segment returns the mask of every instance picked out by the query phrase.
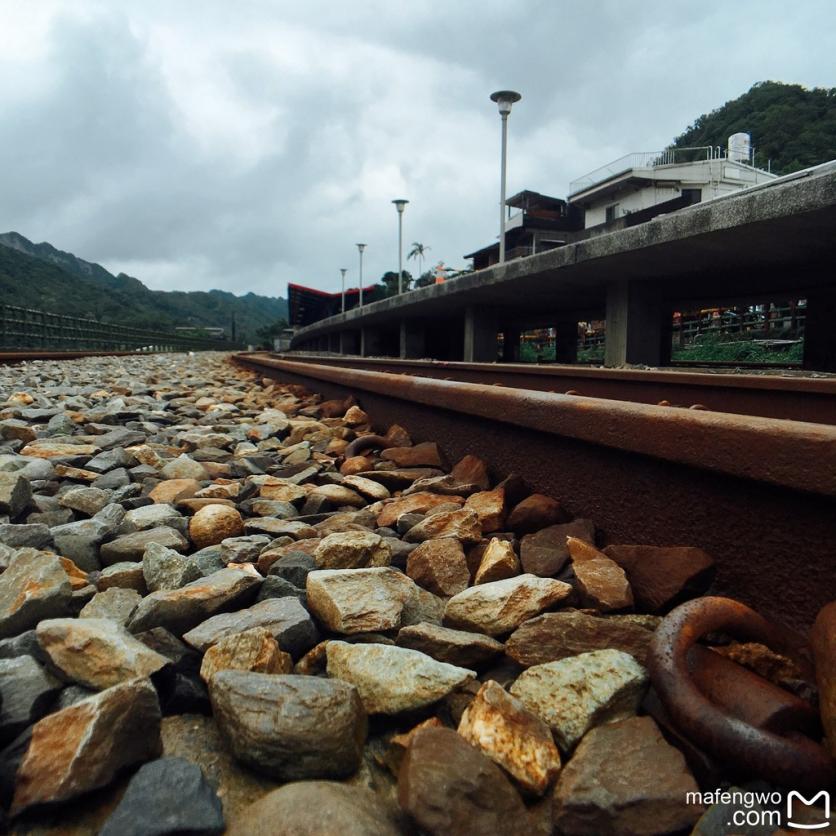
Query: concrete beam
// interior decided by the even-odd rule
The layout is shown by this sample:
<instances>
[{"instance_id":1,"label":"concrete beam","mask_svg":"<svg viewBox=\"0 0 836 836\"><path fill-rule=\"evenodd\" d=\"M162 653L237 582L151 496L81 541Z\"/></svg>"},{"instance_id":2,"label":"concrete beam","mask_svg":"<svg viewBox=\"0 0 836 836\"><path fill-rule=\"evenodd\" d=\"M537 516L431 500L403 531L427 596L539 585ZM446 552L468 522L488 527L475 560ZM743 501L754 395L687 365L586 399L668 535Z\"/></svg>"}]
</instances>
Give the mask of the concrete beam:
<instances>
[{"instance_id":1,"label":"concrete beam","mask_svg":"<svg viewBox=\"0 0 836 836\"><path fill-rule=\"evenodd\" d=\"M464 332L463 361L468 362L494 362L497 358L497 334L499 330L495 314L491 311L484 310L470 305L465 311L464 320Z\"/></svg>"},{"instance_id":2,"label":"concrete beam","mask_svg":"<svg viewBox=\"0 0 836 836\"><path fill-rule=\"evenodd\" d=\"M605 365L609 367L631 364L658 366L670 363L670 323L665 327L664 318L670 316L669 306L663 301L660 289L656 283L631 280L619 280L608 284L606 302L606 326Z\"/></svg>"}]
</instances>

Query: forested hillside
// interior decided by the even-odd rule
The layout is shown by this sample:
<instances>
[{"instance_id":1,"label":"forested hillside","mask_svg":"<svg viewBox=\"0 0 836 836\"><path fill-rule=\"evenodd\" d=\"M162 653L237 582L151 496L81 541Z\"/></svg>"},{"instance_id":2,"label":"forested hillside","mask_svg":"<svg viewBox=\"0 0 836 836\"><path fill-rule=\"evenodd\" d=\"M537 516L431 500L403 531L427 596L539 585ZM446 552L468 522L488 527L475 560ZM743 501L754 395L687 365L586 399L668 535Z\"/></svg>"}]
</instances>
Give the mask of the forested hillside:
<instances>
[{"instance_id":1,"label":"forested hillside","mask_svg":"<svg viewBox=\"0 0 836 836\"><path fill-rule=\"evenodd\" d=\"M726 147L729 135L738 132L750 133L756 153L755 165L764 168L771 162L771 170L781 175L836 158L836 89L816 88L811 90L795 84L765 81L756 84L747 92L711 112L698 117L690 127L674 140L673 147L687 147L708 145Z\"/></svg>"},{"instance_id":2,"label":"forested hillside","mask_svg":"<svg viewBox=\"0 0 836 836\"><path fill-rule=\"evenodd\" d=\"M152 291L136 279L123 274L114 276L102 267L56 249L47 243L34 244L15 232L0 235L0 302L139 327L168 330L178 326L221 326L230 334L234 316L238 339L255 343L257 331L287 317L287 304L285 299L247 294L239 297L227 292L215 290L204 292Z\"/></svg>"}]
</instances>

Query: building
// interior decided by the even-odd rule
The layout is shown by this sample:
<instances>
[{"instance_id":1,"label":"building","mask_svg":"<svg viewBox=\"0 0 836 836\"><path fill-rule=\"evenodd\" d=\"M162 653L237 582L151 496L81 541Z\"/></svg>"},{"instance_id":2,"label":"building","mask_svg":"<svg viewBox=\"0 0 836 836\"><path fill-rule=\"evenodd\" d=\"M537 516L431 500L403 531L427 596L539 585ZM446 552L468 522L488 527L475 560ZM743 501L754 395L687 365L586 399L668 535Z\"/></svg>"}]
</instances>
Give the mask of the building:
<instances>
[{"instance_id":1,"label":"building","mask_svg":"<svg viewBox=\"0 0 836 836\"><path fill-rule=\"evenodd\" d=\"M340 313L342 309L342 292L331 293L293 283L288 283L289 326L297 328L305 326L326 318ZM359 287L345 290L345 309L349 310L359 305ZM364 304L377 300L378 285L374 284L363 288Z\"/></svg>"},{"instance_id":2,"label":"building","mask_svg":"<svg viewBox=\"0 0 836 836\"><path fill-rule=\"evenodd\" d=\"M534 254L603 233L639 224L658 216L775 179L775 175L751 165L752 151L747 134L736 134L729 138L727 150L714 146L628 154L572 182L567 201L525 190L506 201L507 207L519 210L508 217L506 228L506 261ZM498 242L464 256L473 260L473 270L484 269L498 262Z\"/></svg>"},{"instance_id":3,"label":"building","mask_svg":"<svg viewBox=\"0 0 836 836\"><path fill-rule=\"evenodd\" d=\"M518 210L506 219L506 260L530 255L564 245L570 237L566 234L583 228L583 213L562 199L549 196L528 190L524 190L506 200L507 207ZM473 270L479 270L497 263L499 259L499 243L496 242L464 256L473 260Z\"/></svg>"},{"instance_id":4,"label":"building","mask_svg":"<svg viewBox=\"0 0 836 836\"><path fill-rule=\"evenodd\" d=\"M657 152L630 153L570 183L569 203L583 212L585 229L611 223L636 213L643 213L645 221L650 210L671 211L773 180L777 176L750 165L748 135L736 134L730 137L727 154L719 147L673 149Z\"/></svg>"}]
</instances>

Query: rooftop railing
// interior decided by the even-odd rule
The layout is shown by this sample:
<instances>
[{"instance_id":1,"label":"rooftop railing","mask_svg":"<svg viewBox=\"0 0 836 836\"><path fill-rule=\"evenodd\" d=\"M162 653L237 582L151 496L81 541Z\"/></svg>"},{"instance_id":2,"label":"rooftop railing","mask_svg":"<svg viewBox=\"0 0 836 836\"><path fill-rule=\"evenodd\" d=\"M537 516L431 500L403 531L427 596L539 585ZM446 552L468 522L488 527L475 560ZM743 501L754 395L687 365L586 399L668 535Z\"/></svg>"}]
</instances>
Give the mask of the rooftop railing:
<instances>
[{"instance_id":1,"label":"rooftop railing","mask_svg":"<svg viewBox=\"0 0 836 836\"><path fill-rule=\"evenodd\" d=\"M665 165L692 162L696 160L710 160L723 158L723 149L718 146L701 146L697 147L670 148L661 151L641 152L634 152L623 156L575 180L570 183L570 194L574 194L613 177L634 169L647 169Z\"/></svg>"}]
</instances>

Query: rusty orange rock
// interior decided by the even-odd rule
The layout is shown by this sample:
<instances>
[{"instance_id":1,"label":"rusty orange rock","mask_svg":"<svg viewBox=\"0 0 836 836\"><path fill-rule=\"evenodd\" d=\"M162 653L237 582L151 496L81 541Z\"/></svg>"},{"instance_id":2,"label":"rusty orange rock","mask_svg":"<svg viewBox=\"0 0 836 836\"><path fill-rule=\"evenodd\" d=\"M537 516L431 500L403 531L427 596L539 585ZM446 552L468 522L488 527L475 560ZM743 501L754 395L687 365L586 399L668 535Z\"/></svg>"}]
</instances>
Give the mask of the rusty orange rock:
<instances>
[{"instance_id":1,"label":"rusty orange rock","mask_svg":"<svg viewBox=\"0 0 836 836\"><path fill-rule=\"evenodd\" d=\"M828 748L832 756L836 759L836 600L824 607L818 614L811 633L811 641L814 654L822 723L826 734Z\"/></svg>"},{"instance_id":2,"label":"rusty orange rock","mask_svg":"<svg viewBox=\"0 0 836 836\"><path fill-rule=\"evenodd\" d=\"M474 578L474 584L481 584L513 577L519 575L521 571L520 563L510 542L493 537L485 550Z\"/></svg>"},{"instance_id":3,"label":"rusty orange rock","mask_svg":"<svg viewBox=\"0 0 836 836\"><path fill-rule=\"evenodd\" d=\"M592 607L604 612L625 609L633 606L633 595L624 570L616 563L589 543L571 536L567 538L567 545L572 561L574 573L581 593L584 605Z\"/></svg>"},{"instance_id":4,"label":"rusty orange rock","mask_svg":"<svg viewBox=\"0 0 836 836\"><path fill-rule=\"evenodd\" d=\"M423 513L438 505L451 502L461 505L464 501L464 497L442 495L429 492L418 492L394 500L386 505L377 517L377 523L379 527L389 527L394 525L402 514L411 513Z\"/></svg>"},{"instance_id":5,"label":"rusty orange rock","mask_svg":"<svg viewBox=\"0 0 836 836\"><path fill-rule=\"evenodd\" d=\"M503 488L499 487L491 491L484 491L473 494L466 500L465 507L475 512L479 518L482 530L485 534L502 530L505 524L505 492Z\"/></svg>"},{"instance_id":6,"label":"rusty orange rock","mask_svg":"<svg viewBox=\"0 0 836 836\"><path fill-rule=\"evenodd\" d=\"M243 519L237 509L218 504L213 504L201 508L191 519L189 525L189 535L193 543L198 549L221 543L224 539L242 535L244 531Z\"/></svg>"},{"instance_id":7,"label":"rusty orange rock","mask_svg":"<svg viewBox=\"0 0 836 836\"><path fill-rule=\"evenodd\" d=\"M550 730L546 723L526 708L520 700L508 693L495 681L489 679L482 686L474 699L465 710L458 727L458 733L509 773L525 792L542 796L560 772L561 759Z\"/></svg>"},{"instance_id":8,"label":"rusty orange rock","mask_svg":"<svg viewBox=\"0 0 836 836\"><path fill-rule=\"evenodd\" d=\"M149 494L150 498L157 504L175 504L182 500L192 498L200 488L200 483L194 479L172 479L162 481L155 486Z\"/></svg>"}]
</instances>

